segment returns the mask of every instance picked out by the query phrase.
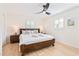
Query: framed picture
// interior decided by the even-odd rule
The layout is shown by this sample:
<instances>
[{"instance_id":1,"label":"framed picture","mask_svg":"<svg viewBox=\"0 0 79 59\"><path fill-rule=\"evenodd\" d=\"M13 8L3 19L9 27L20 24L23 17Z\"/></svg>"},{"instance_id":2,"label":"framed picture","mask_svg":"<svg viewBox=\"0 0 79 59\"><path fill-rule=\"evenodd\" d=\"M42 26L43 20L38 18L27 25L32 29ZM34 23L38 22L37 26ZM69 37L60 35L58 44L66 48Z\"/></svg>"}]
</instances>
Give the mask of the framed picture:
<instances>
[{"instance_id":1,"label":"framed picture","mask_svg":"<svg viewBox=\"0 0 79 59\"><path fill-rule=\"evenodd\" d=\"M70 26L74 26L75 25L75 21L71 19L68 19L67 21L67 25Z\"/></svg>"}]
</instances>

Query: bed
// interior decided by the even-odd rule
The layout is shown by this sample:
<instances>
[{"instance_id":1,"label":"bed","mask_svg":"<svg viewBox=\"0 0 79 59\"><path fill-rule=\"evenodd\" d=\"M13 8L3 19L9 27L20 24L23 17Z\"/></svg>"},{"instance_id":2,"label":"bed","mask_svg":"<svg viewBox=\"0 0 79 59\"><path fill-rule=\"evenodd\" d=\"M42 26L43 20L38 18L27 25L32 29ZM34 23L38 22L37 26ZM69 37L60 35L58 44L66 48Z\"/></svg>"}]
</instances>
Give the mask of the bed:
<instances>
[{"instance_id":1,"label":"bed","mask_svg":"<svg viewBox=\"0 0 79 59\"><path fill-rule=\"evenodd\" d=\"M40 49L51 46L51 45L54 46L55 40L56 39L52 36L45 34L40 33L40 29L35 28L33 29L34 28L25 29L21 28L23 29L20 29L20 35L19 40L20 38L19 45L19 51L20 51L22 56L24 56L26 54Z\"/></svg>"}]
</instances>

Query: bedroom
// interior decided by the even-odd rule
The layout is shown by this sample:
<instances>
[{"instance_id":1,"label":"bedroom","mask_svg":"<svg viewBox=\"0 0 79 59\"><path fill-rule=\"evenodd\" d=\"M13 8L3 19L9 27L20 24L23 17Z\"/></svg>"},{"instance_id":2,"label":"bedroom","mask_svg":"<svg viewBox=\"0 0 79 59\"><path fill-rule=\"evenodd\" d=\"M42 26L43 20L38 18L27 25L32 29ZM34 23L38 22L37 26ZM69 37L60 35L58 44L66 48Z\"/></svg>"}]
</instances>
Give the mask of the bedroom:
<instances>
[{"instance_id":1,"label":"bedroom","mask_svg":"<svg viewBox=\"0 0 79 59\"><path fill-rule=\"evenodd\" d=\"M3 56L13 56L11 55L16 56L22 55L21 54L19 51L19 43L15 43L18 42L18 34L20 33L19 29L25 29L27 30L28 28L33 29L37 31L40 30L41 33L45 35L49 35L53 37L54 37L55 41L54 47L52 46L47 47L30 53L25 55L47 55L51 56L56 55L60 56L61 54L61 56L66 55L79 55L79 42L78 44L79 38L79 30L78 32L79 26L79 10L78 12L79 8L79 4L75 4L61 3L50 3L49 7L47 11L51 13L52 14L48 15L44 12L39 14L36 13L42 11L43 7L43 5L46 5L46 3L9 3L11 4L7 3L3 3L5 4L0 4L1 11L1 15L3 20L4 27L3 34L4 32L2 42L3 47L2 52ZM17 42L11 43L11 42L15 41ZM48 52L47 54L45 53ZM48 45L47 43L46 45ZM72 22L69 22L70 21Z\"/></svg>"}]
</instances>

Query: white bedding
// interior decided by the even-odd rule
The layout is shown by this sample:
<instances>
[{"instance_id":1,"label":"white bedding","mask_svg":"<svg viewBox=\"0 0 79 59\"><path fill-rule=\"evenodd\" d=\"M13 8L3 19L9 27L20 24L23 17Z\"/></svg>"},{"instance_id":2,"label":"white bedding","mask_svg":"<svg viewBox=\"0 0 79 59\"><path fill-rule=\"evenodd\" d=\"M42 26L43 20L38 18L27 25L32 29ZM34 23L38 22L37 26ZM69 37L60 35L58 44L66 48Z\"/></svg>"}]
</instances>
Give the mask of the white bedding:
<instances>
[{"instance_id":1,"label":"white bedding","mask_svg":"<svg viewBox=\"0 0 79 59\"><path fill-rule=\"evenodd\" d=\"M21 34L20 37L20 41L19 45L24 44L28 45L29 44L40 42L50 40L52 40L54 37L50 35L39 33L35 34Z\"/></svg>"}]
</instances>

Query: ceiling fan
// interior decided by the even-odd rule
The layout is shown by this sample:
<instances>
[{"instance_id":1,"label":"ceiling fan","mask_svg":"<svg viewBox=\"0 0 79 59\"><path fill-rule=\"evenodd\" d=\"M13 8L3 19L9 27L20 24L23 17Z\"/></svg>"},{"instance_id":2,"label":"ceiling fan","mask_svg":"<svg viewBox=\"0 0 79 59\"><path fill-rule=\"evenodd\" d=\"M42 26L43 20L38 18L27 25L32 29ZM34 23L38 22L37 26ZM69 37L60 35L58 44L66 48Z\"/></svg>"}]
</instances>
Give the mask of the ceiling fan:
<instances>
[{"instance_id":1,"label":"ceiling fan","mask_svg":"<svg viewBox=\"0 0 79 59\"><path fill-rule=\"evenodd\" d=\"M43 5L43 10L39 12L35 13L38 14L45 12L45 14L50 15L51 13L46 11L48 10L50 4L49 3L45 3L47 4Z\"/></svg>"}]
</instances>

